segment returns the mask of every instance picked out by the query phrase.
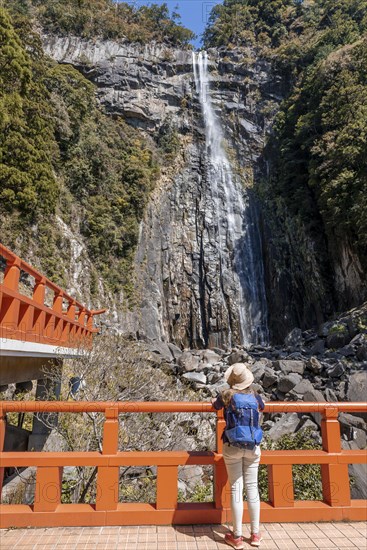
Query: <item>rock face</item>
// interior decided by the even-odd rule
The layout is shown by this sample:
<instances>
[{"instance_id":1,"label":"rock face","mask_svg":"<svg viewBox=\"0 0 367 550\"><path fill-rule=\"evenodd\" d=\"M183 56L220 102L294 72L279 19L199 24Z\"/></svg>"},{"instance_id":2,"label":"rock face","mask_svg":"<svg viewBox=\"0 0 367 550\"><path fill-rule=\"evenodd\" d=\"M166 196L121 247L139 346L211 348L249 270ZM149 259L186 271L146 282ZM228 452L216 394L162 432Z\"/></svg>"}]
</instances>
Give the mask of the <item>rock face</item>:
<instances>
[{"instance_id":1,"label":"rock face","mask_svg":"<svg viewBox=\"0 0 367 550\"><path fill-rule=\"evenodd\" d=\"M237 183L233 186L241 196L225 197L232 189L225 183L227 176L223 174L216 185L207 142L204 133L206 118L200 106L198 88L212 85L207 82L194 83L192 56L190 51L170 50L161 46L130 46L106 42L93 44L71 39L54 39L46 42L46 51L62 62L70 62L77 66L97 84L101 103L108 112L122 116L129 122L154 137L167 120L177 129L183 143L179 166L179 174L166 179L154 193L141 228L141 237L137 255L137 264L144 292L140 310L139 334L191 347L226 346L244 341L245 335L240 332L244 322L240 315L254 316L254 326L266 325L266 308L262 306L262 312L253 314L241 304L241 295L250 285L241 283L236 275L235 258L248 254L246 240L250 239L249 257L242 270L254 264L256 273L251 281L261 280L262 263L260 225L260 214L255 197L251 190L253 165L261 153L264 142L264 120L257 120L256 107L249 86L240 87L245 74L224 75L224 54L211 58L210 69L222 71L212 84L221 91L211 94L214 115L224 107L228 116L236 119L236 130L232 127L225 128L228 147L233 148L232 139L236 139L238 146L233 152L232 170ZM242 216L242 212L232 214L223 206L227 201L232 206L243 202L243 209L247 210L246 232L235 241L230 239L229 220L233 216ZM244 72L259 86L270 90L268 67L263 63L258 63ZM250 341L257 342L258 336L256 328L251 328ZM236 156L241 156L243 166L237 166ZM265 300L265 288L258 292Z\"/></svg>"},{"instance_id":2,"label":"rock face","mask_svg":"<svg viewBox=\"0 0 367 550\"><path fill-rule=\"evenodd\" d=\"M273 216L257 198L256 187L267 175L268 166L263 156L265 141L283 94L282 80L254 50L243 51L222 49L209 51L210 82L205 83L223 134L223 145L230 163L231 177L241 189L241 201L231 199L234 206L243 203L247 218L244 234L233 243L228 236L229 216L224 187L215 190L208 166L210 154L198 90L195 85L191 52L156 44L142 45L43 36L45 52L60 62L72 64L96 84L98 97L102 107L110 114L121 116L155 141L167 125L175 130L181 144L172 168L163 170L161 180L153 193L141 227L136 264L142 298L136 315L118 319L119 325L147 338L173 342L181 347L228 347L245 342L243 331L244 315L251 318L250 343L261 342L269 329L270 339L281 340L291 328L320 323L333 307L328 283L324 278L326 252L305 236L302 227L293 227L286 214L283 219ZM343 305L361 297L360 284L347 258L349 253L345 251L336 261L335 278ZM254 312L252 296L247 308L241 305L241 296L248 291L248 285L241 283L235 269L236 257L242 257L242 266L238 272L251 268L254 280L261 280L264 304ZM300 328L289 337L288 345L302 344ZM233 209L235 218L244 214ZM339 337L340 348L347 343ZM326 343L330 347L336 336Z\"/></svg>"}]
</instances>

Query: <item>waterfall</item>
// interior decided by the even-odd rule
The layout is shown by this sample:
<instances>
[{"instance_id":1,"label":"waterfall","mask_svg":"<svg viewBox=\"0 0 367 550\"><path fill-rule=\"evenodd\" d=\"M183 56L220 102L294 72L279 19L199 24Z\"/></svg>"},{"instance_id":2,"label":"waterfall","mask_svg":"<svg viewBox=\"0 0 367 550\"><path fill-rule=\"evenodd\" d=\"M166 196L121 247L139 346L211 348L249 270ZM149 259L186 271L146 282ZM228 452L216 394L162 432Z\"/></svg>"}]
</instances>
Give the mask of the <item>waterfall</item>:
<instances>
[{"instance_id":1,"label":"waterfall","mask_svg":"<svg viewBox=\"0 0 367 550\"><path fill-rule=\"evenodd\" d=\"M218 254L220 263L218 270L220 278L227 271L231 272L237 295L235 306L238 310L231 313L239 319L242 344L264 344L268 342L267 314L261 241L258 220L258 210L254 199L233 172L224 147L224 136L220 122L213 108L210 91L210 79L208 71L208 57L206 52L193 53L193 69L196 88L200 103L205 128L206 166L206 178L209 182L217 225Z\"/></svg>"}]
</instances>

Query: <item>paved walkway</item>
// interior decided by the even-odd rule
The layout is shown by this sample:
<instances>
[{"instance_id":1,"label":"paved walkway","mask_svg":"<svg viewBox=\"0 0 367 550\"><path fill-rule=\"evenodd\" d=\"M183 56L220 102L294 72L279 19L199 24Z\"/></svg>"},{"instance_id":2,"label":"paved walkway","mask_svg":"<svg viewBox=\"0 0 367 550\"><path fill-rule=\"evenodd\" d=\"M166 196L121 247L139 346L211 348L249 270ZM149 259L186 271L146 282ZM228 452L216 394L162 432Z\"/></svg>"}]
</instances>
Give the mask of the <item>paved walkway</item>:
<instances>
[{"instance_id":1,"label":"paved walkway","mask_svg":"<svg viewBox=\"0 0 367 550\"><path fill-rule=\"evenodd\" d=\"M24 550L34 549L39 550L70 550L74 549L81 550L198 550L228 550L229 546L222 541L227 528L223 526L198 526L157 527L153 526L129 527L106 527L18 529L0 531L0 546L1 550L9 549ZM367 546L367 523L363 522L353 523L283 524L264 524L262 529L263 539L261 549L283 550L294 549L320 549L365 550ZM246 540L243 547L252 548ZM248 533L248 527L244 525L244 533Z\"/></svg>"}]
</instances>

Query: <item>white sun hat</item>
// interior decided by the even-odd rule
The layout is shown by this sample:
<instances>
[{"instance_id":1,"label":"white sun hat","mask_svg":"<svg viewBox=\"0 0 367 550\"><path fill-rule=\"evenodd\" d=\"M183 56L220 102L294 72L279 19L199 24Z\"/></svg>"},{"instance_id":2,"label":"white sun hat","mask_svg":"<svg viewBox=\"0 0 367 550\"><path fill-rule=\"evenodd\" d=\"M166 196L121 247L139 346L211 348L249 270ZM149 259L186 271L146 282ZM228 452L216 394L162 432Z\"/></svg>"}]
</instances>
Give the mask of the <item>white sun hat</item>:
<instances>
[{"instance_id":1,"label":"white sun hat","mask_svg":"<svg viewBox=\"0 0 367 550\"><path fill-rule=\"evenodd\" d=\"M243 390L249 387L254 381L254 377L252 373L248 367L245 363L235 363L227 369L224 376L226 381L232 389L237 390Z\"/></svg>"}]
</instances>

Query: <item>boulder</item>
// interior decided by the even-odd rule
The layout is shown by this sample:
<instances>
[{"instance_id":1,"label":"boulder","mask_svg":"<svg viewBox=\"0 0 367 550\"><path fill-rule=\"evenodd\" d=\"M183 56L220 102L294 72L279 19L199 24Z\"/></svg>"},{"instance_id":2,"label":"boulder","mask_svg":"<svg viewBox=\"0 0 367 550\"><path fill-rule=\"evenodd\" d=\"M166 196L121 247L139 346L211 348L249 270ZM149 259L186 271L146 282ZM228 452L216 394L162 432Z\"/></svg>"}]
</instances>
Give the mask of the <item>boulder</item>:
<instances>
[{"instance_id":1,"label":"boulder","mask_svg":"<svg viewBox=\"0 0 367 550\"><path fill-rule=\"evenodd\" d=\"M277 387L279 391L280 391L286 394L287 393L295 387L302 379L301 375L300 375L296 373L290 373L289 375L281 376L280 376Z\"/></svg>"},{"instance_id":2,"label":"boulder","mask_svg":"<svg viewBox=\"0 0 367 550\"><path fill-rule=\"evenodd\" d=\"M317 335L312 329L308 329L310 330L303 331L302 335L304 339L305 344L307 344L311 342L313 342L317 339Z\"/></svg>"},{"instance_id":3,"label":"boulder","mask_svg":"<svg viewBox=\"0 0 367 550\"><path fill-rule=\"evenodd\" d=\"M197 383L202 384L206 384L207 382L206 376L201 372L186 372L186 373L182 375L182 378L190 382L195 384Z\"/></svg>"},{"instance_id":4,"label":"boulder","mask_svg":"<svg viewBox=\"0 0 367 550\"><path fill-rule=\"evenodd\" d=\"M327 337L331 328L335 323L331 321L330 321L321 325L321 326L318 331L318 336L321 337Z\"/></svg>"},{"instance_id":5,"label":"boulder","mask_svg":"<svg viewBox=\"0 0 367 550\"><path fill-rule=\"evenodd\" d=\"M168 343L168 346L171 352L171 353L175 360L178 360L180 356L181 356L183 352L182 351L179 347L174 344L170 343Z\"/></svg>"},{"instance_id":6,"label":"boulder","mask_svg":"<svg viewBox=\"0 0 367 550\"><path fill-rule=\"evenodd\" d=\"M318 339L314 344L311 349L311 354L314 355L322 355L324 352L325 348L325 344L324 340Z\"/></svg>"},{"instance_id":7,"label":"boulder","mask_svg":"<svg viewBox=\"0 0 367 550\"><path fill-rule=\"evenodd\" d=\"M200 423L198 428L197 435L198 440L202 442L208 443L209 448L211 446L210 443L214 443L214 429L215 429L208 420L204 418Z\"/></svg>"},{"instance_id":8,"label":"boulder","mask_svg":"<svg viewBox=\"0 0 367 550\"><path fill-rule=\"evenodd\" d=\"M347 398L347 382L344 380L343 380L335 387L336 392L337 392L339 402L340 401L345 401Z\"/></svg>"},{"instance_id":9,"label":"boulder","mask_svg":"<svg viewBox=\"0 0 367 550\"><path fill-rule=\"evenodd\" d=\"M156 354L157 354L162 357L165 361L172 362L173 358L169 345L163 342L157 340L155 341L150 343L146 345L146 349L155 355Z\"/></svg>"},{"instance_id":10,"label":"boulder","mask_svg":"<svg viewBox=\"0 0 367 550\"><path fill-rule=\"evenodd\" d=\"M207 349L203 351L201 355L203 363L212 365L217 363L221 361L221 356L212 350L208 349Z\"/></svg>"},{"instance_id":11,"label":"boulder","mask_svg":"<svg viewBox=\"0 0 367 550\"><path fill-rule=\"evenodd\" d=\"M313 388L308 390L304 393L303 400L306 402L325 402L325 399L323 395L320 391ZM321 414L319 413L311 413L311 415L314 419L318 426L321 426Z\"/></svg>"},{"instance_id":12,"label":"boulder","mask_svg":"<svg viewBox=\"0 0 367 550\"><path fill-rule=\"evenodd\" d=\"M231 387L226 383L225 382L221 383L220 382L210 387L209 389L212 396L215 397L223 391L228 389Z\"/></svg>"},{"instance_id":13,"label":"boulder","mask_svg":"<svg viewBox=\"0 0 367 550\"><path fill-rule=\"evenodd\" d=\"M219 373L215 371L212 371L207 374L207 383L211 385L215 384L221 380L223 378L221 373Z\"/></svg>"},{"instance_id":14,"label":"boulder","mask_svg":"<svg viewBox=\"0 0 367 550\"><path fill-rule=\"evenodd\" d=\"M322 358L330 363L334 363L340 360L341 358L341 357L338 351L327 349L324 354Z\"/></svg>"},{"instance_id":15,"label":"boulder","mask_svg":"<svg viewBox=\"0 0 367 550\"><path fill-rule=\"evenodd\" d=\"M366 431L358 428L350 428L350 430L344 434L347 440L352 441L354 441L357 446L360 450L366 449L367 438L366 437Z\"/></svg>"},{"instance_id":16,"label":"boulder","mask_svg":"<svg viewBox=\"0 0 367 550\"><path fill-rule=\"evenodd\" d=\"M350 429L352 427L354 427L359 429L366 430L367 429L367 425L365 421L361 418L348 413L340 413L339 416L339 421L343 429L343 427Z\"/></svg>"},{"instance_id":17,"label":"boulder","mask_svg":"<svg viewBox=\"0 0 367 550\"><path fill-rule=\"evenodd\" d=\"M308 417L302 425L301 425L299 429L303 430L310 429L318 433L319 428L318 427L316 423L314 422L309 418Z\"/></svg>"},{"instance_id":18,"label":"boulder","mask_svg":"<svg viewBox=\"0 0 367 550\"><path fill-rule=\"evenodd\" d=\"M351 479L354 479L354 482L351 487L351 495L353 499L367 499L367 464L355 464L353 465L349 465L348 469ZM342 440L342 448L348 450L354 450L359 449L355 441L346 441Z\"/></svg>"},{"instance_id":19,"label":"boulder","mask_svg":"<svg viewBox=\"0 0 367 550\"><path fill-rule=\"evenodd\" d=\"M361 402L366 401L367 391L367 374L366 370L361 372L358 372L350 376L349 380L349 384L347 392L347 397L348 401L352 401ZM358 416L367 419L367 413L359 413Z\"/></svg>"},{"instance_id":20,"label":"boulder","mask_svg":"<svg viewBox=\"0 0 367 550\"><path fill-rule=\"evenodd\" d=\"M214 352L220 355L221 356L223 356L225 354L225 350L224 350L220 348L215 347L211 348L213 352Z\"/></svg>"},{"instance_id":21,"label":"boulder","mask_svg":"<svg viewBox=\"0 0 367 550\"><path fill-rule=\"evenodd\" d=\"M286 396L286 394L282 392L276 388L277 389L274 389L272 393L277 401L284 401Z\"/></svg>"},{"instance_id":22,"label":"boulder","mask_svg":"<svg viewBox=\"0 0 367 550\"><path fill-rule=\"evenodd\" d=\"M251 386L254 391L260 394L262 394L264 390L263 391L263 387L259 384L257 383L253 383L252 386Z\"/></svg>"},{"instance_id":23,"label":"boulder","mask_svg":"<svg viewBox=\"0 0 367 550\"><path fill-rule=\"evenodd\" d=\"M278 360L273 363L273 367L275 370L279 370L284 374L286 375L292 373L297 373L303 375L305 368L305 364L303 361L291 360Z\"/></svg>"},{"instance_id":24,"label":"boulder","mask_svg":"<svg viewBox=\"0 0 367 550\"><path fill-rule=\"evenodd\" d=\"M310 381L306 379L302 379L292 390L292 394L296 394L301 396L305 394L307 392L312 391L315 389Z\"/></svg>"},{"instance_id":25,"label":"boulder","mask_svg":"<svg viewBox=\"0 0 367 550\"><path fill-rule=\"evenodd\" d=\"M367 334L362 333L358 333L351 341L350 344L358 346L365 345L367 345Z\"/></svg>"},{"instance_id":26,"label":"boulder","mask_svg":"<svg viewBox=\"0 0 367 550\"><path fill-rule=\"evenodd\" d=\"M191 465L193 466L179 466L178 471L178 478L180 481L185 483L187 487L188 487L193 491L197 485L201 483L204 472L202 467L197 465L197 466Z\"/></svg>"},{"instance_id":27,"label":"boulder","mask_svg":"<svg viewBox=\"0 0 367 550\"><path fill-rule=\"evenodd\" d=\"M330 388L326 388L324 394L326 401L331 402L336 402L338 401L337 396L334 391Z\"/></svg>"},{"instance_id":28,"label":"boulder","mask_svg":"<svg viewBox=\"0 0 367 550\"><path fill-rule=\"evenodd\" d=\"M199 358L195 355L188 351L184 351L178 359L178 364L187 372L193 371L197 369L199 365Z\"/></svg>"},{"instance_id":29,"label":"boulder","mask_svg":"<svg viewBox=\"0 0 367 550\"><path fill-rule=\"evenodd\" d=\"M353 374L349 379L349 385L347 395L349 401L357 401L357 402L366 400L367 392L367 372L364 371Z\"/></svg>"},{"instance_id":30,"label":"boulder","mask_svg":"<svg viewBox=\"0 0 367 550\"><path fill-rule=\"evenodd\" d=\"M323 366L317 358L312 356L306 364L306 369L316 374L320 373L323 369Z\"/></svg>"},{"instance_id":31,"label":"boulder","mask_svg":"<svg viewBox=\"0 0 367 550\"><path fill-rule=\"evenodd\" d=\"M291 347L302 345L303 342L302 331L300 328L294 328L286 337L284 341L284 342L286 346Z\"/></svg>"},{"instance_id":32,"label":"boulder","mask_svg":"<svg viewBox=\"0 0 367 550\"><path fill-rule=\"evenodd\" d=\"M341 348L347 344L349 343L350 339L348 332L340 330L341 331L330 332L327 337L326 340L326 346L329 348L337 349Z\"/></svg>"},{"instance_id":33,"label":"boulder","mask_svg":"<svg viewBox=\"0 0 367 550\"><path fill-rule=\"evenodd\" d=\"M307 402L325 402L325 399L323 395L320 391L313 388L311 383L310 382L306 380L302 382L308 382L308 384L312 387L304 393L304 401Z\"/></svg>"},{"instance_id":34,"label":"boulder","mask_svg":"<svg viewBox=\"0 0 367 550\"><path fill-rule=\"evenodd\" d=\"M326 373L328 377L335 378L340 378L344 375L345 371L344 364L340 361L334 365L327 369Z\"/></svg>"},{"instance_id":35,"label":"boulder","mask_svg":"<svg viewBox=\"0 0 367 550\"><path fill-rule=\"evenodd\" d=\"M230 366L236 363L247 362L249 358L249 356L246 352L242 351L233 351L229 356L227 361L229 366Z\"/></svg>"},{"instance_id":36,"label":"boulder","mask_svg":"<svg viewBox=\"0 0 367 550\"><path fill-rule=\"evenodd\" d=\"M338 353L344 357L350 357L354 356L356 352L353 346L351 345L346 345L338 350Z\"/></svg>"},{"instance_id":37,"label":"boulder","mask_svg":"<svg viewBox=\"0 0 367 550\"><path fill-rule=\"evenodd\" d=\"M252 365L251 370L254 376L255 381L258 382L261 380L264 375L265 371L265 368L266 364L262 361L257 361L253 364L255 365Z\"/></svg>"},{"instance_id":38,"label":"boulder","mask_svg":"<svg viewBox=\"0 0 367 550\"><path fill-rule=\"evenodd\" d=\"M262 384L264 388L268 388L275 384L277 382L278 378L277 374L274 371L274 370L269 367L265 367L264 370L264 374L262 380Z\"/></svg>"},{"instance_id":39,"label":"boulder","mask_svg":"<svg viewBox=\"0 0 367 550\"><path fill-rule=\"evenodd\" d=\"M362 344L364 345L359 346L356 351L356 356L359 361L367 361L367 344Z\"/></svg>"},{"instance_id":40,"label":"boulder","mask_svg":"<svg viewBox=\"0 0 367 550\"><path fill-rule=\"evenodd\" d=\"M289 360L303 360L303 356L301 352L299 351L294 351L288 355L287 358Z\"/></svg>"},{"instance_id":41,"label":"boulder","mask_svg":"<svg viewBox=\"0 0 367 550\"><path fill-rule=\"evenodd\" d=\"M296 432L299 424L300 423L300 419L297 413L288 413L281 417L270 429L267 433L271 440L276 441L286 434L292 434Z\"/></svg>"}]
</instances>

